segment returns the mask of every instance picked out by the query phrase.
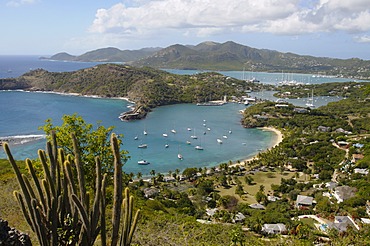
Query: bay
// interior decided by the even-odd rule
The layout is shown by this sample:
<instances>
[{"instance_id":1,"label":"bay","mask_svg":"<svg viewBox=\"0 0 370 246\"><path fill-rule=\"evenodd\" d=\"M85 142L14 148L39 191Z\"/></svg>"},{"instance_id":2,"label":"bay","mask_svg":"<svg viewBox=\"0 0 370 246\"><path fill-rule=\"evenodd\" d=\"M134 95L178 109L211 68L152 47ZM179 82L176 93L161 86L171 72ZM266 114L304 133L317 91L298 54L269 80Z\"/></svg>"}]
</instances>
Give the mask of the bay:
<instances>
[{"instance_id":1,"label":"bay","mask_svg":"<svg viewBox=\"0 0 370 246\"><path fill-rule=\"evenodd\" d=\"M36 93L16 91L0 91L0 138L11 139L21 138L23 143L10 146L15 159L36 158L37 149L44 149L45 143L43 132L37 129L43 125L46 119L51 118L55 124L60 124L62 115L76 113L84 118L86 122L96 125L98 121L105 126L115 126L115 133L124 135L122 148L129 151L130 160L125 164L124 171L134 173L141 172L148 176L151 170L163 173L177 169L182 170L188 167L212 167L224 162L241 160L254 156L260 151L270 147L277 137L274 133L255 129L245 129L240 125L241 116L238 111L246 107L242 104L234 104L230 103L223 106L211 107L203 107L190 104L171 105L157 108L150 113L146 119L133 122L123 122L118 119L119 114L127 110L131 104L121 99L109 99L81 97L48 93ZM93 66L99 63L66 62L41 60L36 56L0 56L0 78L13 77L19 76L31 69L42 68L52 72L72 71ZM253 77L264 83L274 83L282 78L281 74L260 73L237 71L220 72L239 79ZM293 79L304 78L312 83L321 83L337 81L351 81L347 79L320 77L312 75L292 75ZM167 70L172 73L182 74L193 74L200 71L178 70ZM151 164L147 165L138 165L137 162L142 159L148 160ZM137 146L144 143L148 145L148 149L141 149ZM205 150L195 150L195 145L201 145ZM177 158L178 152L184 156L183 161ZM1 148L0 158L5 158L5 154ZM197 135L199 139L192 139L190 135ZM144 129L148 131L148 136L143 135ZM222 139L222 144L217 143L217 139ZM164 132L169 136L167 138L163 137ZM172 129L176 129L176 134L172 133ZM190 145L185 141L191 141ZM193 131L188 131L189 127ZM169 147L165 148L166 143Z\"/></svg>"},{"instance_id":2,"label":"bay","mask_svg":"<svg viewBox=\"0 0 370 246\"><path fill-rule=\"evenodd\" d=\"M150 113L146 119L132 122L123 122L118 119L118 115L131 104L126 101L119 99L111 99L91 98L57 94L14 91L0 91L0 111L2 116L0 120L0 137L7 139L13 139L19 137L25 139L44 134L37 128L43 125L46 118L51 118L56 125L60 124L62 115L76 113L80 115L89 123L94 124L99 121L105 126L115 126L115 133L124 135L122 148L129 151L130 159L124 167L125 171L134 173L141 172L147 176L153 168L157 172L166 172L177 169L182 170L188 167L211 167L224 162L241 160L257 154L260 150L269 148L276 138L276 134L256 129L245 129L240 125L241 116L238 110L246 108L241 104L227 104L223 106L205 107L188 104L166 106L157 108ZM45 149L45 138L15 145L10 142L12 153L16 159L37 158L37 149ZM152 164L143 166L136 163L143 158L147 160ZM148 149L137 148L142 143L148 144ZM196 145L202 145L205 150L195 150ZM179 152L184 156L183 161L176 158ZM5 158L4 150L0 150L0 158ZM222 139L223 144L217 143L217 138ZM145 137L143 133L144 129L149 133ZM198 139L192 139L191 135L197 135ZM171 133L172 129L176 129L176 133ZM163 137L163 133L167 133L168 137ZM191 140L191 144L186 143ZM165 148L166 143L169 147Z\"/></svg>"}]
</instances>

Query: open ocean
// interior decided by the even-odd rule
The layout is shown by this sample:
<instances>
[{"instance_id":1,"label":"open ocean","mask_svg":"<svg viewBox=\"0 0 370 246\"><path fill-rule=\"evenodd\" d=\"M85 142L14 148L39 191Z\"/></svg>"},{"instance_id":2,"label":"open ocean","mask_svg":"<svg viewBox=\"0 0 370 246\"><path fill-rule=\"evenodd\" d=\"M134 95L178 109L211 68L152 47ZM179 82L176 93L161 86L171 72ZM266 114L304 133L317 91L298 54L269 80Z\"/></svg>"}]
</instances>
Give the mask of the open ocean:
<instances>
[{"instance_id":1,"label":"open ocean","mask_svg":"<svg viewBox=\"0 0 370 246\"><path fill-rule=\"evenodd\" d=\"M158 107L143 120L131 122L123 122L118 119L119 114L127 110L131 104L124 100L81 97L48 93L40 93L16 91L0 91L0 139L14 139L19 138L23 140L22 144L11 145L11 151L16 159L37 158L37 149L45 149L45 140L42 131L38 131L38 127L44 125L45 120L49 118L53 119L54 124L60 124L62 115L76 113L84 118L86 122L94 124L100 122L105 126L115 126L115 133L124 135L122 148L129 151L130 160L124 166L124 171L136 173L141 172L148 176L151 170L163 173L177 169L182 170L188 167L212 167L224 162L241 160L254 156L260 151L269 148L276 138L275 133L254 129L245 129L240 125L241 115L238 110L244 109L245 105L229 103L223 106L204 107L191 104L184 104ZM0 56L0 78L15 77L19 76L31 69L43 68L49 71L72 71L96 65L98 63L67 62L39 60L37 56ZM337 81L350 81L346 79L320 77L299 74L295 79L312 83L321 83ZM275 83L281 78L281 74L255 73L250 72L247 76L252 76L258 79L263 83ZM228 76L239 78L246 75L241 71L221 72ZM183 74L195 73L200 71L178 70L167 70L174 73ZM322 105L327 103L328 98L317 98L316 105ZM150 165L138 165L137 163L141 158L149 161ZM137 148L141 144L148 144L148 149ZM195 145L201 145L205 150L195 150ZM176 158L179 152L184 156L183 161ZM0 158L6 157L1 147ZM191 139L190 135L197 135L199 139ZM217 138L222 139L223 144L217 143ZM144 129L148 131L148 135L143 135ZM176 129L176 134L172 133L172 129ZM163 137L163 133L167 133L168 137ZM190 145L185 141L191 141ZM339 100L334 98L329 100ZM165 148L166 143L169 147ZM133 139L137 136L137 140Z\"/></svg>"}]
</instances>

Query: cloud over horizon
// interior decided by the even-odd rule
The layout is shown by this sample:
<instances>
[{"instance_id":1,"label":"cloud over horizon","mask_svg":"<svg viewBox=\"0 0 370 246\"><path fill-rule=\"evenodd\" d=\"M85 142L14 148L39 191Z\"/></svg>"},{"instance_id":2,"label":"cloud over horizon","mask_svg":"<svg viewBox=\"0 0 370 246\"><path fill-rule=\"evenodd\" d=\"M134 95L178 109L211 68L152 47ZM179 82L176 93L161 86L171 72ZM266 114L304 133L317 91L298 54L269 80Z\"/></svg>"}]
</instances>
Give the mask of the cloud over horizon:
<instances>
[{"instance_id":1,"label":"cloud over horizon","mask_svg":"<svg viewBox=\"0 0 370 246\"><path fill-rule=\"evenodd\" d=\"M192 35L198 37L209 37L216 34L229 33L246 33L250 32L267 33L291 36L321 32L343 32L360 35L370 31L370 19L369 0L314 0L310 1L298 0L284 0L280 1L268 0L212 0L156 0L152 1L144 0L134 1L134 5L129 6L122 3L116 4L109 8L97 10L94 21L88 30L92 33L101 34L110 34L124 36L149 37L159 32L168 33L175 31L181 35ZM354 40L362 40L354 37Z\"/></svg>"},{"instance_id":2,"label":"cloud over horizon","mask_svg":"<svg viewBox=\"0 0 370 246\"><path fill-rule=\"evenodd\" d=\"M6 3L7 6L12 7L19 7L23 5L33 4L37 2L39 0L11 0Z\"/></svg>"}]
</instances>

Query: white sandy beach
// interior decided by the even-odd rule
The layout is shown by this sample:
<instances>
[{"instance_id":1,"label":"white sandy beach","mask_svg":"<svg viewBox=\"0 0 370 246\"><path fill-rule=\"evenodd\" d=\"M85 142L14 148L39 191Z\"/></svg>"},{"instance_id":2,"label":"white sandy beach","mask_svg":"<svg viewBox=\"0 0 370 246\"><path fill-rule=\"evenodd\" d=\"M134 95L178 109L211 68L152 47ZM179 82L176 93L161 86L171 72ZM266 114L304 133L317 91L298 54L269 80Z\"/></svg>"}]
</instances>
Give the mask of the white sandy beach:
<instances>
[{"instance_id":1,"label":"white sandy beach","mask_svg":"<svg viewBox=\"0 0 370 246\"><path fill-rule=\"evenodd\" d=\"M283 134L277 129L273 127L264 127L260 128L257 129L261 129L263 131L270 131L275 133L276 135L276 139L275 137L274 141L269 149L273 148L281 143L283 139ZM233 166L244 165L249 162L255 159L257 155L240 161L240 165L239 163L234 163L231 165L229 166L231 167Z\"/></svg>"}]
</instances>

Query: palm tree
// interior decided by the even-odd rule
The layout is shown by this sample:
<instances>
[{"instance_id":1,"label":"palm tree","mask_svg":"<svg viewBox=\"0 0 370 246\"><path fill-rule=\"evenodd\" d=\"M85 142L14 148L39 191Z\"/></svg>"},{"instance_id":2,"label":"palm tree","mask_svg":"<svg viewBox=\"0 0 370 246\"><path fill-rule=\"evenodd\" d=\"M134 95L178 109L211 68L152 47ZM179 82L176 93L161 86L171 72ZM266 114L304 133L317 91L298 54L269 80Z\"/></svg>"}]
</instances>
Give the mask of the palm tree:
<instances>
[{"instance_id":1,"label":"palm tree","mask_svg":"<svg viewBox=\"0 0 370 246\"><path fill-rule=\"evenodd\" d=\"M151 170L150 173L151 176L152 174L152 180L154 186L156 184L156 180L155 176L156 172L155 170Z\"/></svg>"},{"instance_id":2,"label":"palm tree","mask_svg":"<svg viewBox=\"0 0 370 246\"><path fill-rule=\"evenodd\" d=\"M140 172L138 172L136 176L137 176L138 179L141 179L142 177L142 173Z\"/></svg>"}]
</instances>

